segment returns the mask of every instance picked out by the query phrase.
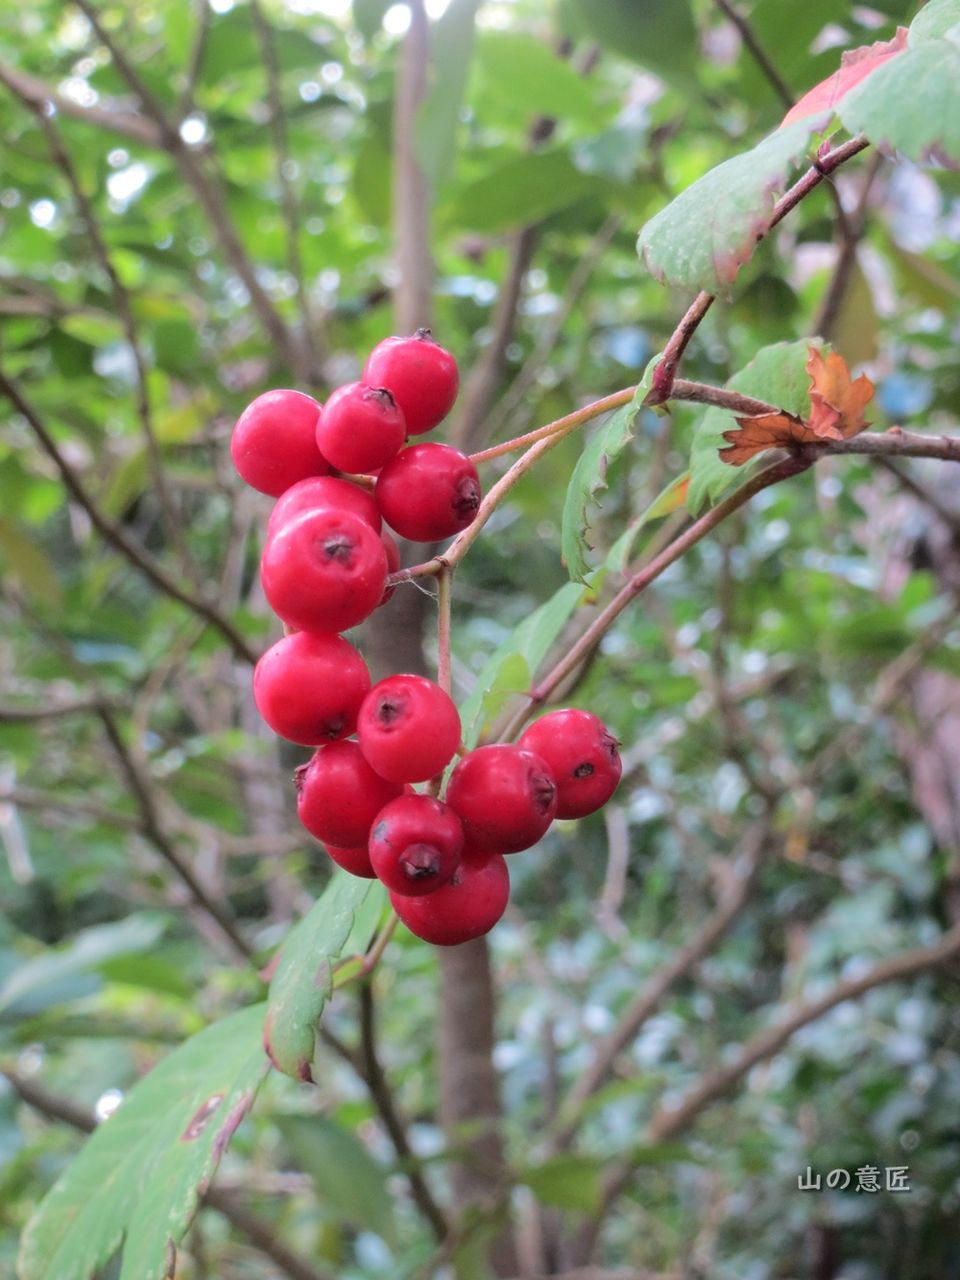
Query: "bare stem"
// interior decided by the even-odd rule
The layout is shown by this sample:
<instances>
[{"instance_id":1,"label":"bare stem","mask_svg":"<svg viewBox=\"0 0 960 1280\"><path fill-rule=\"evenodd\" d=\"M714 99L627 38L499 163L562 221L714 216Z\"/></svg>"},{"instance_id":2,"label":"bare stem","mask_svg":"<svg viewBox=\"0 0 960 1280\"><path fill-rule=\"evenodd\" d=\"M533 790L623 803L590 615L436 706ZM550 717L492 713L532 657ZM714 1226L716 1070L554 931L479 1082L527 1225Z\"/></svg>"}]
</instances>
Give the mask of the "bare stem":
<instances>
[{"instance_id":1,"label":"bare stem","mask_svg":"<svg viewBox=\"0 0 960 1280\"><path fill-rule=\"evenodd\" d=\"M629 401L636 391L636 387L629 387L602 398L570 414L520 436L471 455L471 459L476 465L528 446L559 433L566 434L569 430Z\"/></svg>"},{"instance_id":2,"label":"bare stem","mask_svg":"<svg viewBox=\"0 0 960 1280\"><path fill-rule=\"evenodd\" d=\"M439 685L448 695L451 691L451 617L453 570L449 565L444 565L438 575L438 619L437 632L438 644L437 681Z\"/></svg>"}]
</instances>

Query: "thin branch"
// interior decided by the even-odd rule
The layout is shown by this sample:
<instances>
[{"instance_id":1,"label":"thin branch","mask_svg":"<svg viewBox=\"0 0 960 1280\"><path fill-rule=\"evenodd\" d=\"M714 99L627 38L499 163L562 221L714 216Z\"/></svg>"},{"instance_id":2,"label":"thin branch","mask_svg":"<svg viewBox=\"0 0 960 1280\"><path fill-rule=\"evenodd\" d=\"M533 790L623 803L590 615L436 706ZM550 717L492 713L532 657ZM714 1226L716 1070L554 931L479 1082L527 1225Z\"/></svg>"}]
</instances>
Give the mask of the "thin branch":
<instances>
[{"instance_id":1,"label":"thin branch","mask_svg":"<svg viewBox=\"0 0 960 1280\"><path fill-rule=\"evenodd\" d=\"M105 704L98 707L98 714L107 737L116 755L141 814L144 835L187 887L197 904L219 927L234 949L244 960L251 961L254 955L253 949L242 936L234 919L220 902L212 898L167 835L162 825L151 787L126 743L112 712Z\"/></svg>"},{"instance_id":2,"label":"thin branch","mask_svg":"<svg viewBox=\"0 0 960 1280\"><path fill-rule=\"evenodd\" d=\"M42 705L24 706L0 702L0 724L29 723L81 714L95 713L103 700L93 697L50 702Z\"/></svg>"},{"instance_id":3,"label":"thin branch","mask_svg":"<svg viewBox=\"0 0 960 1280\"><path fill-rule=\"evenodd\" d=\"M121 524L113 520L102 511L32 405L25 397L17 384L0 370L0 390L26 420L58 470L66 488L74 499L87 513L93 525L105 540L130 562L157 589L204 619L224 637L237 657L252 665L257 661L257 655L233 624L210 602L186 590L142 547L131 539Z\"/></svg>"},{"instance_id":4,"label":"thin branch","mask_svg":"<svg viewBox=\"0 0 960 1280\"><path fill-rule=\"evenodd\" d=\"M302 340L311 364L316 367L318 360L314 337L314 324L304 273L300 244L300 210L290 171L290 157L285 114L281 100L280 73L273 30L265 17L259 0L251 0L251 11L266 75L266 83L277 180L286 230L286 246L287 268L294 282L302 329Z\"/></svg>"},{"instance_id":5,"label":"thin branch","mask_svg":"<svg viewBox=\"0 0 960 1280\"><path fill-rule=\"evenodd\" d=\"M420 1170L395 1104L393 1095L378 1056L376 1033L375 1004L371 981L365 981L360 988L360 1012L361 1054L359 1068L399 1159L403 1162L413 1198L428 1222L437 1241L442 1243L449 1238L449 1228L444 1214L434 1197Z\"/></svg>"},{"instance_id":6,"label":"thin branch","mask_svg":"<svg viewBox=\"0 0 960 1280\"><path fill-rule=\"evenodd\" d=\"M100 41L109 52L117 70L137 96L146 115L156 127L160 146L175 158L185 179L195 193L207 216L214 234L226 258L247 289L251 303L267 333L293 369L306 380L311 380L312 370L307 355L296 335L285 322L260 282L255 265L242 243L233 224L218 182L205 171L199 155L188 147L161 104L102 21L98 8L87 0L73 0L74 5L84 14Z\"/></svg>"},{"instance_id":7,"label":"thin branch","mask_svg":"<svg viewBox=\"0 0 960 1280\"><path fill-rule=\"evenodd\" d=\"M760 42L749 21L743 17L729 0L715 0L717 6L737 29L745 46L751 54L760 70L780 99L785 108L790 109L794 104L794 95L781 76Z\"/></svg>"},{"instance_id":8,"label":"thin branch","mask_svg":"<svg viewBox=\"0 0 960 1280\"><path fill-rule=\"evenodd\" d=\"M83 223L94 254L108 280L111 297L134 361L137 408L147 452L151 477L158 499L166 533L177 552L184 571L190 571L190 558L164 465L154 427L146 364L129 295L118 274L92 205L83 187L59 130L44 104L33 108L46 138L54 162L64 175Z\"/></svg>"},{"instance_id":9,"label":"thin branch","mask_svg":"<svg viewBox=\"0 0 960 1280\"><path fill-rule=\"evenodd\" d=\"M68 817L84 818L126 831L142 833L143 828L142 822L132 815L123 812L111 805L101 804L87 798L70 798L43 790L19 786L0 788L0 805L9 805L31 811L45 813L56 812Z\"/></svg>"},{"instance_id":10,"label":"thin branch","mask_svg":"<svg viewBox=\"0 0 960 1280\"><path fill-rule=\"evenodd\" d=\"M746 416L755 416L781 412L779 407L730 389L683 379L674 379L669 399L705 404L726 409L735 414Z\"/></svg>"},{"instance_id":11,"label":"thin branch","mask_svg":"<svg viewBox=\"0 0 960 1280\"><path fill-rule=\"evenodd\" d=\"M162 148L163 142L160 132L154 124L135 113L96 106L85 106L58 91L37 78L0 62L0 81L19 97L33 106L43 108L50 102L62 114L85 122L96 128L105 129L119 134L135 142L155 148Z\"/></svg>"},{"instance_id":12,"label":"thin branch","mask_svg":"<svg viewBox=\"0 0 960 1280\"><path fill-rule=\"evenodd\" d=\"M901 457L906 456L936 458L946 461L960 462L960 436L932 435L904 431L898 427L893 427L882 433L864 433L846 440L828 442L825 451L831 454Z\"/></svg>"},{"instance_id":13,"label":"thin branch","mask_svg":"<svg viewBox=\"0 0 960 1280\"><path fill-rule=\"evenodd\" d=\"M437 634L438 651L437 682L446 693L451 693L451 617L453 572L448 566L443 566L438 575L438 611Z\"/></svg>"},{"instance_id":14,"label":"thin branch","mask_svg":"<svg viewBox=\"0 0 960 1280\"><path fill-rule=\"evenodd\" d=\"M552 1150L561 1151L570 1146L582 1122L587 1104L611 1076L618 1057L636 1037L644 1024L659 1006L667 994L709 954L731 926L747 902L754 887L769 844L771 823L768 816L755 822L744 838L743 849L729 869L729 879L720 900L689 940L652 975L621 1015L615 1026L596 1048L591 1062L572 1087L561 1109L562 1122L553 1139Z\"/></svg>"}]
</instances>

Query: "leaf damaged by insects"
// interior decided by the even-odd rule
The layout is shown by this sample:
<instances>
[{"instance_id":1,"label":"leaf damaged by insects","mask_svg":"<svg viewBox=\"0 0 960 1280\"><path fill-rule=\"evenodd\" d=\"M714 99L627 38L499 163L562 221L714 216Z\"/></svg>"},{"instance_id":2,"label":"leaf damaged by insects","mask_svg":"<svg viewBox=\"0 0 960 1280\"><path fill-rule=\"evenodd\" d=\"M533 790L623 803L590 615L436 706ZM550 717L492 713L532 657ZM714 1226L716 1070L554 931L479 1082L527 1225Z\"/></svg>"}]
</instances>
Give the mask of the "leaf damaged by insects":
<instances>
[{"instance_id":1,"label":"leaf damaged by insects","mask_svg":"<svg viewBox=\"0 0 960 1280\"><path fill-rule=\"evenodd\" d=\"M874 393L874 385L864 374L851 381L848 365L840 354L830 351L825 354L811 345L805 367L810 379L810 408L806 417L785 411L736 418L737 427L722 433L728 447L720 450L720 458L730 466L742 466L758 454L772 448L789 448L851 438L869 426L862 415Z\"/></svg>"}]
</instances>

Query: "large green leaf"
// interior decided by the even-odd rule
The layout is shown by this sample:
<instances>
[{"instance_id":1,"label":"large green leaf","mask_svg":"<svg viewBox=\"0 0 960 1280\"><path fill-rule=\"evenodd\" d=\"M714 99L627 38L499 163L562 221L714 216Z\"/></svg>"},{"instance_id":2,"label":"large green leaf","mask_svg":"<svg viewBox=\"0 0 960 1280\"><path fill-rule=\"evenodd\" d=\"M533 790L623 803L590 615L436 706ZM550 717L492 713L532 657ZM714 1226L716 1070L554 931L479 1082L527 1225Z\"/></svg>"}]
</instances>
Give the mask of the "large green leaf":
<instances>
[{"instance_id":1,"label":"large green leaf","mask_svg":"<svg viewBox=\"0 0 960 1280\"><path fill-rule=\"evenodd\" d=\"M248 1111L270 1066L260 1042L264 1005L245 1009L205 1029L179 1047L132 1088L117 1112L93 1133L75 1160L45 1198L24 1232L18 1266L19 1280L89 1280L124 1244L120 1280L162 1280L172 1274L172 1252L185 1233L234 1131Z\"/></svg>"},{"instance_id":2,"label":"large green leaf","mask_svg":"<svg viewBox=\"0 0 960 1280\"><path fill-rule=\"evenodd\" d=\"M484 32L478 43L476 58L479 86L477 96L482 114L488 119L500 110L526 121L536 115L588 122L595 126L606 114L600 107L596 85L579 73L571 62L535 36L518 32L493 30Z\"/></svg>"},{"instance_id":3,"label":"large green leaf","mask_svg":"<svg viewBox=\"0 0 960 1280\"><path fill-rule=\"evenodd\" d=\"M341 955L353 928L355 916L370 891L370 882L338 870L323 894L287 937L271 982L264 1031L264 1044L275 1067L298 1080L311 1081L315 1049L316 1028L332 988L333 964Z\"/></svg>"},{"instance_id":4,"label":"large green leaf","mask_svg":"<svg viewBox=\"0 0 960 1280\"><path fill-rule=\"evenodd\" d=\"M642 227L637 244L638 252L650 272L663 283L691 290L721 293L728 291L740 267L749 261L759 239L769 230L776 199L784 191L790 171L806 157L812 136L827 125L830 113L795 123L768 136L752 149L718 165L679 195Z\"/></svg>"},{"instance_id":5,"label":"large green leaf","mask_svg":"<svg viewBox=\"0 0 960 1280\"><path fill-rule=\"evenodd\" d=\"M809 389L810 378L805 368L811 344L826 352L828 345L804 340L774 344L759 350L753 360L727 382L729 388L775 405L797 415L806 416L810 408ZM696 429L691 449L688 506L695 513L706 503L714 503L731 487L744 481L750 473L750 468L731 466L721 459L719 451L727 446L722 434L737 425L734 415L727 410L710 407Z\"/></svg>"},{"instance_id":6,"label":"large green leaf","mask_svg":"<svg viewBox=\"0 0 960 1280\"><path fill-rule=\"evenodd\" d=\"M584 25L591 34L618 55L628 57L649 68L659 75L669 77L692 78L697 58L698 40L688 0L575 0L575 6Z\"/></svg>"},{"instance_id":7,"label":"large green leaf","mask_svg":"<svg viewBox=\"0 0 960 1280\"><path fill-rule=\"evenodd\" d=\"M342 1125L323 1117L312 1115L284 1115L275 1119L285 1143L305 1171L310 1174L320 1200L339 1220L360 1228L372 1231L388 1240L393 1239L395 1230L392 1201L387 1188L388 1169L373 1158L356 1135Z\"/></svg>"},{"instance_id":8,"label":"large green leaf","mask_svg":"<svg viewBox=\"0 0 960 1280\"><path fill-rule=\"evenodd\" d=\"M584 594L581 586L575 583L566 583L547 601L521 622L500 644L479 673L474 689L460 708L466 747L472 748L485 728L502 708L506 694L526 692L532 678Z\"/></svg>"},{"instance_id":9,"label":"large green leaf","mask_svg":"<svg viewBox=\"0 0 960 1280\"><path fill-rule=\"evenodd\" d=\"M907 49L880 66L838 104L837 111L845 126L853 133L862 133L874 143L891 147L917 162L933 161L960 168L960 14L955 14L954 0L945 0L911 38ZM942 30L953 17L954 25Z\"/></svg>"},{"instance_id":10,"label":"large green leaf","mask_svg":"<svg viewBox=\"0 0 960 1280\"><path fill-rule=\"evenodd\" d=\"M119 922L93 926L78 933L62 947L48 950L20 964L0 987L0 1018L31 1016L57 1003L88 994L99 985L97 973L106 962L116 957L151 950L164 931L162 918L140 914L131 916Z\"/></svg>"},{"instance_id":11,"label":"large green leaf","mask_svg":"<svg viewBox=\"0 0 960 1280\"><path fill-rule=\"evenodd\" d=\"M539 1203L568 1211L595 1212L601 1203L603 1162L596 1157L564 1154L552 1158L539 1165L526 1168L518 1173L518 1180L530 1187Z\"/></svg>"},{"instance_id":12,"label":"large green leaf","mask_svg":"<svg viewBox=\"0 0 960 1280\"><path fill-rule=\"evenodd\" d=\"M913 46L927 40L945 36L950 30L960 24L960 0L928 0L910 24L908 39L908 45Z\"/></svg>"},{"instance_id":13,"label":"large green leaf","mask_svg":"<svg viewBox=\"0 0 960 1280\"><path fill-rule=\"evenodd\" d=\"M460 188L450 214L456 225L487 232L499 232L538 221L550 214L567 207L591 192L597 184L597 179L577 169L564 149L552 149L512 158L485 175Z\"/></svg>"},{"instance_id":14,"label":"large green leaf","mask_svg":"<svg viewBox=\"0 0 960 1280\"><path fill-rule=\"evenodd\" d=\"M428 94L418 110L415 131L416 152L422 169L435 188L449 175L454 162L456 133L460 122L461 108L473 46L475 19L480 0L453 0L440 19L434 23L431 32L430 72L432 81Z\"/></svg>"}]
</instances>

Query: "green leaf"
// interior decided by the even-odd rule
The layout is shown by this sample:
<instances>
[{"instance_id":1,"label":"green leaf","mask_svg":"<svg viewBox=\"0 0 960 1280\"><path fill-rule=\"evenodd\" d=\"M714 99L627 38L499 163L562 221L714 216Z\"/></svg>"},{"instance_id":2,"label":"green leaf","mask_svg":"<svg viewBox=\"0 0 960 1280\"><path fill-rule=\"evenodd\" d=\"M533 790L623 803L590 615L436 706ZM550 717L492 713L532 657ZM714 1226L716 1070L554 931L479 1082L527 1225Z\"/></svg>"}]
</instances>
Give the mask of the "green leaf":
<instances>
[{"instance_id":1,"label":"green leaf","mask_svg":"<svg viewBox=\"0 0 960 1280\"><path fill-rule=\"evenodd\" d=\"M827 124L829 114L799 121L768 136L751 150L720 164L684 191L642 228L637 241L638 252L648 269L660 282L688 290L704 290L713 294L728 292L740 267L749 261L759 239L768 231L776 200L785 188L789 174L808 153L811 138Z\"/></svg>"},{"instance_id":2,"label":"green leaf","mask_svg":"<svg viewBox=\"0 0 960 1280\"><path fill-rule=\"evenodd\" d=\"M13 576L28 599L33 598L50 607L56 607L61 601L61 589L54 565L34 537L28 537L13 523L0 516L0 566Z\"/></svg>"},{"instance_id":3,"label":"green leaf","mask_svg":"<svg viewBox=\"0 0 960 1280\"><path fill-rule=\"evenodd\" d=\"M910 24L908 35L908 46L913 46L924 41L945 36L950 29L960 24L960 0L928 0Z\"/></svg>"},{"instance_id":4,"label":"green leaf","mask_svg":"<svg viewBox=\"0 0 960 1280\"><path fill-rule=\"evenodd\" d=\"M794 414L806 416L810 408L809 387L810 379L805 367L811 345L824 352L831 349L828 344L804 340L774 344L759 350L753 360L727 382L729 388L765 401ZM705 503L715 503L730 487L744 482L752 472L750 467L733 468L721 459L719 451L727 446L722 434L737 425L734 415L726 410L711 406L702 418L695 432L690 457L690 486L687 500L689 509L696 514Z\"/></svg>"},{"instance_id":5,"label":"green leaf","mask_svg":"<svg viewBox=\"0 0 960 1280\"><path fill-rule=\"evenodd\" d=\"M131 916L119 922L94 926L79 932L63 947L49 950L19 965L0 988L0 1015L7 1017L30 1016L66 999L72 999L96 989L99 984L92 976L97 974L105 963L116 957L151 950L164 932L164 923L160 917L140 914Z\"/></svg>"},{"instance_id":6,"label":"green leaf","mask_svg":"<svg viewBox=\"0 0 960 1280\"><path fill-rule=\"evenodd\" d=\"M893 148L918 163L933 161L960 168L960 21L938 39L929 34L938 30L936 13L923 30L922 38L911 41L906 50L882 64L838 103L837 111L847 129L855 134L862 133L873 143Z\"/></svg>"},{"instance_id":7,"label":"green leaf","mask_svg":"<svg viewBox=\"0 0 960 1280\"><path fill-rule=\"evenodd\" d=\"M586 584L589 570L585 554L590 548L586 535L589 528L588 509L595 501L597 494L607 488L607 471L633 436L644 399L652 383L653 374L661 356L657 356L650 360L631 401L613 413L593 435L581 454L566 491L561 523L561 554L572 580Z\"/></svg>"},{"instance_id":8,"label":"green leaf","mask_svg":"<svg viewBox=\"0 0 960 1280\"><path fill-rule=\"evenodd\" d=\"M483 112L506 111L525 120L537 115L551 116L565 120L578 119L595 124L603 119L604 113L599 107L594 85L542 40L532 35L509 31L485 31L479 42L476 57L480 81L476 96Z\"/></svg>"},{"instance_id":9,"label":"green leaf","mask_svg":"<svg viewBox=\"0 0 960 1280\"><path fill-rule=\"evenodd\" d=\"M460 187L449 214L457 226L489 232L498 232L535 222L578 201L594 189L597 180L577 169L565 150L553 149L513 158L475 181Z\"/></svg>"},{"instance_id":10,"label":"green leaf","mask_svg":"<svg viewBox=\"0 0 960 1280\"><path fill-rule=\"evenodd\" d=\"M234 1014L186 1041L133 1087L118 1110L93 1133L77 1157L47 1195L25 1229L19 1259L18 1280L89 1280L124 1244L120 1280L162 1280L172 1274L171 1251L183 1237L231 1137L249 1109L270 1065L260 1044L264 1006L260 1004Z\"/></svg>"},{"instance_id":11,"label":"green leaf","mask_svg":"<svg viewBox=\"0 0 960 1280\"><path fill-rule=\"evenodd\" d=\"M380 30L385 13L391 6L394 0L353 0L353 22L366 40L372 39Z\"/></svg>"},{"instance_id":12,"label":"green leaf","mask_svg":"<svg viewBox=\"0 0 960 1280\"><path fill-rule=\"evenodd\" d=\"M145 449L139 449L122 460L110 476L100 502L102 509L114 519L119 519L142 494L147 486L149 475L149 462Z\"/></svg>"},{"instance_id":13,"label":"green leaf","mask_svg":"<svg viewBox=\"0 0 960 1280\"><path fill-rule=\"evenodd\" d=\"M341 1124L314 1115L287 1115L277 1117L276 1122L285 1143L301 1167L311 1176L320 1200L339 1220L356 1227L372 1231L389 1242L395 1239L395 1228L392 1200L387 1188L387 1170L373 1158L355 1135Z\"/></svg>"},{"instance_id":14,"label":"green leaf","mask_svg":"<svg viewBox=\"0 0 960 1280\"><path fill-rule=\"evenodd\" d=\"M566 1210L588 1213L596 1212L602 1200L602 1162L596 1158L574 1155L562 1155L553 1158L538 1166L526 1168L518 1174L518 1180L530 1187L541 1204Z\"/></svg>"},{"instance_id":15,"label":"green leaf","mask_svg":"<svg viewBox=\"0 0 960 1280\"><path fill-rule=\"evenodd\" d=\"M524 663L528 674L528 684L584 594L582 587L575 583L566 583L547 601L521 622L500 644L481 670L473 690L460 709L465 744L469 749L475 745L483 729L483 712L492 691L503 693L507 684L518 679L520 670L518 658Z\"/></svg>"},{"instance_id":16,"label":"green leaf","mask_svg":"<svg viewBox=\"0 0 960 1280\"><path fill-rule=\"evenodd\" d=\"M580 17L589 32L603 44L618 55L630 58L651 69L658 75L686 80L692 78L696 62L699 43L688 0L575 0Z\"/></svg>"},{"instance_id":17,"label":"green leaf","mask_svg":"<svg viewBox=\"0 0 960 1280\"><path fill-rule=\"evenodd\" d=\"M293 929L284 943L270 987L264 1033L264 1043L271 1060L278 1069L296 1079L310 1081L315 1050L316 1028L332 988L333 963L340 957L351 933L355 917L370 890L370 882L338 870L323 894L310 911Z\"/></svg>"},{"instance_id":18,"label":"green leaf","mask_svg":"<svg viewBox=\"0 0 960 1280\"><path fill-rule=\"evenodd\" d=\"M431 86L418 111L415 126L415 150L425 175L435 189L452 171L455 153L455 143L474 40L475 18L481 0L453 0L431 29L430 62Z\"/></svg>"}]
</instances>

